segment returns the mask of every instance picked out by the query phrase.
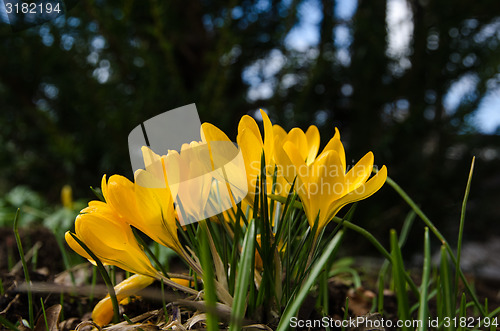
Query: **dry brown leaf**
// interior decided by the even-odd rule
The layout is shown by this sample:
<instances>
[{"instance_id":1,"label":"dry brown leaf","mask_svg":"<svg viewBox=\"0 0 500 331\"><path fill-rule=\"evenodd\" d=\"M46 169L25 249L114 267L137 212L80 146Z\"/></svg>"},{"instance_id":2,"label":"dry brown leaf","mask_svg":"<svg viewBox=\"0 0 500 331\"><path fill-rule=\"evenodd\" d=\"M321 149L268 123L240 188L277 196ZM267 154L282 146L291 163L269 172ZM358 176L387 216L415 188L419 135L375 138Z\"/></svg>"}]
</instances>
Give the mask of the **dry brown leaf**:
<instances>
[{"instance_id":1,"label":"dry brown leaf","mask_svg":"<svg viewBox=\"0 0 500 331\"><path fill-rule=\"evenodd\" d=\"M47 331L45 330L54 331L59 331L59 319L62 308L61 304L57 304L45 309L45 313L47 324L45 322L45 318L42 314L38 319L34 331Z\"/></svg>"},{"instance_id":2,"label":"dry brown leaf","mask_svg":"<svg viewBox=\"0 0 500 331\"><path fill-rule=\"evenodd\" d=\"M185 324L185 326L188 330L190 329L199 322L202 322L206 320L207 318L206 314L204 313L197 313L190 318L188 320Z\"/></svg>"}]
</instances>

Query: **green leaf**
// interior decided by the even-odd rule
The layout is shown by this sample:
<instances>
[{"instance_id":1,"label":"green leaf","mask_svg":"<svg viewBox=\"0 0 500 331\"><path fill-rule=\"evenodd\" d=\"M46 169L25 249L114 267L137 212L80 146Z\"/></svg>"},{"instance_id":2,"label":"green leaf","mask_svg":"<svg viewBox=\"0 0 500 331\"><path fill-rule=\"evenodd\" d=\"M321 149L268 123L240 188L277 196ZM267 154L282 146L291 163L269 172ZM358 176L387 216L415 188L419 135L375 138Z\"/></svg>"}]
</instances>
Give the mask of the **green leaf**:
<instances>
[{"instance_id":1,"label":"green leaf","mask_svg":"<svg viewBox=\"0 0 500 331\"><path fill-rule=\"evenodd\" d=\"M32 296L30 276L29 277L29 272L26 261L19 233L18 226L20 209L18 207L14 221L13 229L18 249L24 272L25 279L27 286L28 303L29 307L28 306L29 312L29 319L30 327L33 328L34 324L33 298Z\"/></svg>"},{"instance_id":2,"label":"green leaf","mask_svg":"<svg viewBox=\"0 0 500 331\"><path fill-rule=\"evenodd\" d=\"M395 230L391 230L390 235L391 248L392 262L392 273L395 286L396 294L398 305L398 318L403 321L409 320L411 316L409 307L408 296L406 288L405 270L404 266L401 252L396 232ZM409 328L402 327L402 330L409 330Z\"/></svg>"},{"instance_id":3,"label":"green leaf","mask_svg":"<svg viewBox=\"0 0 500 331\"><path fill-rule=\"evenodd\" d=\"M316 282L325 265L328 261L333 253L337 250L343 234L341 230L326 247L325 250L313 266L309 275L301 288L294 299L293 297L288 303L283 313L276 331L288 330L291 318L295 316L310 290L310 289Z\"/></svg>"},{"instance_id":4,"label":"green leaf","mask_svg":"<svg viewBox=\"0 0 500 331\"><path fill-rule=\"evenodd\" d=\"M458 285L460 266L462 241L464 229L465 217L466 211L466 207L470 191L471 182L474 169L475 157L473 157L466 186L466 188L462 205L460 221L458 238L457 247L457 254L455 268L456 268L455 273L455 294L454 299L458 297Z\"/></svg>"},{"instance_id":5,"label":"green leaf","mask_svg":"<svg viewBox=\"0 0 500 331\"><path fill-rule=\"evenodd\" d=\"M443 301L444 305L444 316L448 316L450 317L455 316L454 311L454 306L451 305L453 301L452 297L454 294L452 290L452 279L450 274L448 257L446 248L443 244L441 247L440 276L439 279L439 287L441 288Z\"/></svg>"},{"instance_id":6,"label":"green leaf","mask_svg":"<svg viewBox=\"0 0 500 331\"><path fill-rule=\"evenodd\" d=\"M241 258L238 265L238 269L237 280L235 288L235 293L231 315L230 331L240 330L245 313L245 310L248 288L254 273L254 263L256 235L256 223L254 219L250 221L250 222L246 233L244 239Z\"/></svg>"},{"instance_id":7,"label":"green leaf","mask_svg":"<svg viewBox=\"0 0 500 331\"><path fill-rule=\"evenodd\" d=\"M202 225L200 233L200 259L203 271L203 280L206 304L207 306L207 329L210 331L214 331L218 330L218 320L217 316L214 312L216 306L217 298L215 284L215 278L212 261L212 256L208 236L208 228Z\"/></svg>"},{"instance_id":8,"label":"green leaf","mask_svg":"<svg viewBox=\"0 0 500 331\"><path fill-rule=\"evenodd\" d=\"M425 325L428 319L428 307L427 303L429 299L429 291L428 293L429 286L431 266L431 254L429 234L429 230L426 226L424 237L424 259L422 277L422 281L420 289L420 298L418 314L418 320L422 321L422 325L417 329L422 331L427 329Z\"/></svg>"}]
</instances>

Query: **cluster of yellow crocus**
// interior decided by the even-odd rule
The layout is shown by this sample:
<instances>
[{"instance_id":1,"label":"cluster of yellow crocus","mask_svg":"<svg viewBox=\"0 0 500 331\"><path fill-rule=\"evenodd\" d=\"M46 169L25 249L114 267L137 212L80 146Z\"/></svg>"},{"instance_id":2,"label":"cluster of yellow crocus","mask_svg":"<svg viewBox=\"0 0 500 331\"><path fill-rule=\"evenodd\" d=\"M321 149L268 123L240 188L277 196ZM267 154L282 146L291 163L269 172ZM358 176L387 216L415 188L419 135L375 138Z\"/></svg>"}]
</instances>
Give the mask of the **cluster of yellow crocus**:
<instances>
[{"instance_id":1,"label":"cluster of yellow crocus","mask_svg":"<svg viewBox=\"0 0 500 331\"><path fill-rule=\"evenodd\" d=\"M179 218L178 199L182 194L188 211L194 211L191 216L199 219L201 211L214 207L214 203L227 203L223 210L235 207L235 199L243 190L245 179L237 175L244 165L248 192L242 204L245 209L253 206L259 187L258 179L263 169L266 177L266 192L286 196L294 183L294 190L300 198L306 216L311 228L317 227L316 236L339 211L345 205L368 197L381 188L387 177L387 170L384 165L371 179L374 161L373 153L369 152L354 166L348 167L339 131L335 128L335 133L319 155L320 135L317 127L311 126L305 131L295 128L287 132L281 127L272 124L266 113L261 111L264 131L262 135L257 123L252 117L245 115L240 120L236 140L243 159L243 164L234 163L224 169L224 175L215 173L202 185L187 186L168 184L166 169L187 169L191 178L202 178L192 173L201 169L203 173L210 172L206 163L199 163L196 158L183 158L183 152L172 151L165 155L157 155L147 147L142 148L146 169L136 171L134 183L123 176L113 175L108 180L103 176L101 188L105 202L91 201L75 220L75 235L105 264L114 265L134 273L160 279L165 279L153 266L134 236L131 226L135 227L155 241L173 250L201 275L202 271L197 258L186 251L179 241L177 233ZM202 141L184 145L196 151L210 154L208 167L214 168L216 149L235 148L229 144L217 148L216 143L231 142L225 133L212 124L204 123L201 128ZM68 231L66 239L71 248L92 262L92 258L73 238ZM213 198L214 185L217 192L224 188L231 192L225 202ZM204 201L189 199L190 190L201 190ZM228 177L237 178L236 182L223 183ZM220 155L235 155L235 151L231 150ZM207 151L195 148L203 145L207 146ZM181 174L175 181L180 183L183 179ZM260 164L264 154L265 164ZM202 207L192 205L201 203Z\"/></svg>"},{"instance_id":2,"label":"cluster of yellow crocus","mask_svg":"<svg viewBox=\"0 0 500 331\"><path fill-rule=\"evenodd\" d=\"M381 188L387 178L387 170L384 165L370 180L374 159L370 151L355 165L348 169L345 153L338 130L318 156L320 137L317 127L311 125L306 132L296 127L288 132L278 125L273 125L265 112L261 111L264 130L263 136L256 121L248 115L243 116L240 121L236 140L243 156L248 189L248 193L245 200L248 205L253 206L258 179L261 173L261 159L264 152L267 193L286 195L295 179L294 189L300 198L309 223L312 228L317 221L318 232L325 227L343 206L368 197ZM186 252L178 240L176 224L178 217L174 208L174 197L180 192L171 192L168 185L144 185L144 183L157 181L159 176L154 175L155 168L138 171L135 175L135 183L122 176L114 175L107 180L104 175L101 187L105 202L93 201L78 216L75 223L76 235L82 241L105 263L115 265L131 272L153 276L157 273L136 241L130 227L135 227L157 242L172 249L189 262L194 262ZM202 127L202 141L210 147L216 142L231 142L226 134L212 124L204 123ZM171 159L180 159L179 153L173 151L166 156L160 156L145 148L144 153L145 164L172 164ZM81 255L89 259L91 258L67 232L66 239L69 245ZM184 166L183 162L177 161L177 167Z\"/></svg>"},{"instance_id":3,"label":"cluster of yellow crocus","mask_svg":"<svg viewBox=\"0 0 500 331\"><path fill-rule=\"evenodd\" d=\"M384 165L372 178L368 180L372 172L374 161L373 153L369 152L349 170L346 165L345 151L341 142L339 130L335 129L335 134L317 158L316 156L318 149L316 143L309 144L307 137L302 131L298 131L292 139L291 135L295 128L285 137L280 146L276 145L275 156L285 178L290 182L296 179L296 185L295 189L301 200L309 223L312 228L316 222L319 233L344 205L367 198L380 189L387 179L387 170Z\"/></svg>"},{"instance_id":4,"label":"cluster of yellow crocus","mask_svg":"<svg viewBox=\"0 0 500 331\"><path fill-rule=\"evenodd\" d=\"M252 206L257 179L261 172L261 155L264 150L267 193L273 192L279 195L286 195L295 179L294 191L299 195L311 229L317 223L318 234L338 212L343 206L369 197L381 188L387 177L387 170L384 165L370 180L369 178L373 170L374 158L370 151L355 165L348 169L345 153L338 129L319 155L320 135L316 126L310 126L305 133L299 128L294 128L287 133L280 125L273 125L265 112L261 111L264 127L264 140L255 120L249 116L243 116L239 123L237 141L244 158L249 189L248 201ZM273 177L276 178L273 184Z\"/></svg>"}]
</instances>

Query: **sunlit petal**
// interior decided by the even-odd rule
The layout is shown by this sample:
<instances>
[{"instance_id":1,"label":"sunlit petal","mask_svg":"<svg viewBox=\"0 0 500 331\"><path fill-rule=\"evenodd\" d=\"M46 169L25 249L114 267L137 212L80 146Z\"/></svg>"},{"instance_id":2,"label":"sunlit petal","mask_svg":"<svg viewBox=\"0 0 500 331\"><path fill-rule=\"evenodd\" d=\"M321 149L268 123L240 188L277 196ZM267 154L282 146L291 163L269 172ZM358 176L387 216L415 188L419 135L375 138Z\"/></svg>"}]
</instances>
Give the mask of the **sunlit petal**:
<instances>
[{"instance_id":1,"label":"sunlit petal","mask_svg":"<svg viewBox=\"0 0 500 331\"><path fill-rule=\"evenodd\" d=\"M301 159L305 162L307 158L309 153L308 146L308 142L305 134L301 129L297 128L293 128L288 134L284 141L288 142L293 143L297 148L300 154Z\"/></svg>"},{"instance_id":2,"label":"sunlit petal","mask_svg":"<svg viewBox=\"0 0 500 331\"><path fill-rule=\"evenodd\" d=\"M260 174L261 166L262 144L259 140L259 138L255 136L253 131L245 129L238 134L237 141L238 144L241 148L242 155L244 160L247 178L248 190L248 195L252 197L254 195L257 182L257 178Z\"/></svg>"},{"instance_id":3,"label":"sunlit petal","mask_svg":"<svg viewBox=\"0 0 500 331\"><path fill-rule=\"evenodd\" d=\"M255 120L251 117L247 115L244 115L240 120L238 127L238 137L243 131L244 130L248 130L252 132L254 136L260 140L260 146L263 146L263 141L260 132L259 128ZM239 143L237 144L241 146Z\"/></svg>"},{"instance_id":4,"label":"sunlit petal","mask_svg":"<svg viewBox=\"0 0 500 331\"><path fill-rule=\"evenodd\" d=\"M347 193L357 189L363 184L364 184L369 177L372 172L373 167L374 157L372 152L368 152L354 167L352 167L346 175Z\"/></svg>"},{"instance_id":5,"label":"sunlit petal","mask_svg":"<svg viewBox=\"0 0 500 331\"><path fill-rule=\"evenodd\" d=\"M279 143L285 139L287 134L285 130L280 126L276 124L274 124L273 127L273 131L275 142L275 146L277 142L279 146L281 144Z\"/></svg>"},{"instance_id":6,"label":"sunlit petal","mask_svg":"<svg viewBox=\"0 0 500 331\"><path fill-rule=\"evenodd\" d=\"M105 218L101 213L89 213L79 215L76 219L75 224L76 236L104 263L115 265L125 270L146 275L155 276L157 273L144 253L137 243L129 225L121 222L117 216L113 219ZM73 246L76 243L72 242ZM88 256L81 255L88 258Z\"/></svg>"},{"instance_id":7,"label":"sunlit petal","mask_svg":"<svg viewBox=\"0 0 500 331\"><path fill-rule=\"evenodd\" d=\"M266 165L270 165L274 164L274 134L272 124L267 114L261 109L260 112L262 116L263 120L264 128L264 152L266 160ZM273 167L271 166L266 169L269 175L272 175Z\"/></svg>"},{"instance_id":8,"label":"sunlit petal","mask_svg":"<svg viewBox=\"0 0 500 331\"><path fill-rule=\"evenodd\" d=\"M333 150L337 152L339 156L344 169L346 169L346 162L345 151L342 143L340 139L340 134L339 130L335 127L335 134L333 138L331 138L331 139L325 147L322 152L323 153L329 150Z\"/></svg>"},{"instance_id":9,"label":"sunlit petal","mask_svg":"<svg viewBox=\"0 0 500 331\"><path fill-rule=\"evenodd\" d=\"M318 128L316 126L312 125L307 130L305 134L306 136L308 147L307 164L310 165L315 159L317 155L319 149L320 143L320 136Z\"/></svg>"},{"instance_id":10,"label":"sunlit petal","mask_svg":"<svg viewBox=\"0 0 500 331\"><path fill-rule=\"evenodd\" d=\"M384 184L387 178L387 169L384 165L376 175L375 175L363 185L362 185L355 190L349 193L340 199L334 202L330 207L328 211L328 219L330 219L337 214L338 211L344 206L351 203L365 199L369 197L379 190Z\"/></svg>"}]
</instances>

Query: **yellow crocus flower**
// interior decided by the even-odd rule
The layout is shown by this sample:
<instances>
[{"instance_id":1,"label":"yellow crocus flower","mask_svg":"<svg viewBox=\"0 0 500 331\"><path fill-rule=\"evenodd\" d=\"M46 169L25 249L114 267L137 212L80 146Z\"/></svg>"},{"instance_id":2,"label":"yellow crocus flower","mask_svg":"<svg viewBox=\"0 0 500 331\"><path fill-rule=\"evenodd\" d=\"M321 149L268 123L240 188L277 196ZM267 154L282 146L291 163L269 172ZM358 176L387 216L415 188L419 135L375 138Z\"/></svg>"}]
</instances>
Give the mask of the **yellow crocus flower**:
<instances>
[{"instance_id":1,"label":"yellow crocus flower","mask_svg":"<svg viewBox=\"0 0 500 331\"><path fill-rule=\"evenodd\" d=\"M134 183L122 176L116 175L111 176L107 182L104 174L102 181L101 188L106 202L116 214L118 214L123 222L133 226L143 232L153 240L172 249L182 255L183 251L178 239L177 233L177 229L173 199L168 186L160 187L148 187ZM140 170L136 174L136 181L142 182L149 182L153 181L152 174L146 171Z\"/></svg>"},{"instance_id":2,"label":"yellow crocus flower","mask_svg":"<svg viewBox=\"0 0 500 331\"><path fill-rule=\"evenodd\" d=\"M340 134L336 128L336 133L319 156L315 158L314 152L309 149L306 141L298 131L293 138L286 137L281 144L275 144L275 156L284 177L290 182L296 178L295 189L302 202L311 229L318 220L318 231L316 235L321 231L343 206L369 197L382 187L387 177L387 170L384 165L378 173L369 180L373 167L374 158L371 152L367 153L357 164L347 171L344 148L340 140ZM311 141L316 141L315 134L310 135L314 137Z\"/></svg>"},{"instance_id":3,"label":"yellow crocus flower","mask_svg":"<svg viewBox=\"0 0 500 331\"><path fill-rule=\"evenodd\" d=\"M119 283L114 288L117 299L118 302L122 304L128 302L128 297L135 295L141 290L153 283L155 279L151 277L138 274L136 274ZM92 312L92 319L97 325L102 326L109 324L111 322L113 315L113 309L111 299L108 293L108 295L100 301L94 308Z\"/></svg>"},{"instance_id":4,"label":"yellow crocus flower","mask_svg":"<svg viewBox=\"0 0 500 331\"><path fill-rule=\"evenodd\" d=\"M64 185L62 189L61 190L61 201L63 206L67 209L73 209L73 204L72 189L70 185Z\"/></svg>"},{"instance_id":5,"label":"yellow crocus flower","mask_svg":"<svg viewBox=\"0 0 500 331\"><path fill-rule=\"evenodd\" d=\"M103 263L116 266L125 270L132 272L155 277L158 273L153 267L145 254L138 244L129 225L121 221L119 217L111 210L107 204L98 201L94 201L89 204L89 207L83 210L84 213L77 216L75 223L75 229L76 235ZM68 231L64 236L69 246L77 253L93 262L91 258L86 252L74 239Z\"/></svg>"}]
</instances>

